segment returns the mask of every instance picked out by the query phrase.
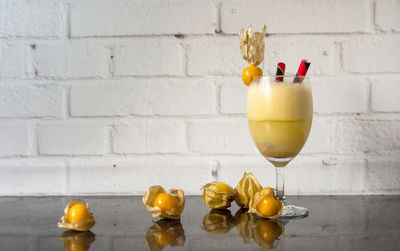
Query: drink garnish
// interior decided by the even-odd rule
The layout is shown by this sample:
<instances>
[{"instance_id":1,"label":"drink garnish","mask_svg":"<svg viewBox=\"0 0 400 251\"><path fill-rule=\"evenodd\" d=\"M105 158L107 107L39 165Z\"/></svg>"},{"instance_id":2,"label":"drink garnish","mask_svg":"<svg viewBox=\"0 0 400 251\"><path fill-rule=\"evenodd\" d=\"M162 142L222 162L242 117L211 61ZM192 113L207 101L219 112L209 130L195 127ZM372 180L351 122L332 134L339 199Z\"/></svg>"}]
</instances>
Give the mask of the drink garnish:
<instances>
[{"instance_id":1,"label":"drink garnish","mask_svg":"<svg viewBox=\"0 0 400 251\"><path fill-rule=\"evenodd\" d=\"M244 69L242 73L242 77L244 84L249 85L253 81L254 77L262 76L262 70L257 66L262 62L264 58L264 54L265 46L264 37L267 33L267 29L265 25L264 26L262 32L256 32L253 34L252 26L249 24L248 29L241 29L239 33L240 39L240 47L242 56L244 60L248 62L249 66Z\"/></svg>"},{"instance_id":2,"label":"drink garnish","mask_svg":"<svg viewBox=\"0 0 400 251\"><path fill-rule=\"evenodd\" d=\"M276 76L275 80L277 81L275 82L283 82L284 78L285 70L285 63L281 62L279 62L277 66Z\"/></svg>"},{"instance_id":3,"label":"drink garnish","mask_svg":"<svg viewBox=\"0 0 400 251\"><path fill-rule=\"evenodd\" d=\"M301 62L301 63L294 79L294 83L301 83L304 79L306 75L308 69L311 63L309 60L303 59Z\"/></svg>"}]
</instances>

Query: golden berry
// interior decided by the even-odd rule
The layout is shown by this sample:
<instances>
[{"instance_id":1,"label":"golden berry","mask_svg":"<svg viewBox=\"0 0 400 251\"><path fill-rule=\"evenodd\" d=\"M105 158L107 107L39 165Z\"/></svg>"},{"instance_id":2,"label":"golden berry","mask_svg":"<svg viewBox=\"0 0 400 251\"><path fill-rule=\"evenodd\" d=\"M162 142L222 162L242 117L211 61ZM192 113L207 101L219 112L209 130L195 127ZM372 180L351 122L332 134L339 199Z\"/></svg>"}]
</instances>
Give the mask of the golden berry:
<instances>
[{"instance_id":1,"label":"golden berry","mask_svg":"<svg viewBox=\"0 0 400 251\"><path fill-rule=\"evenodd\" d=\"M248 86L249 86L252 81L253 81L255 77L261 77L263 74L262 70L258 67L252 64L244 68L244 69L242 73L242 79L244 83Z\"/></svg>"},{"instance_id":2,"label":"golden berry","mask_svg":"<svg viewBox=\"0 0 400 251\"><path fill-rule=\"evenodd\" d=\"M158 193L153 202L153 207L157 207L161 209L161 211L168 211L172 209L177 207L179 203L177 198L174 196L170 194L164 193Z\"/></svg>"},{"instance_id":3,"label":"golden berry","mask_svg":"<svg viewBox=\"0 0 400 251\"><path fill-rule=\"evenodd\" d=\"M271 195L267 195L259 202L257 206L257 210L262 216L267 217L273 216L278 214L278 213L281 209L281 202L273 196Z\"/></svg>"},{"instance_id":4,"label":"golden berry","mask_svg":"<svg viewBox=\"0 0 400 251\"><path fill-rule=\"evenodd\" d=\"M90 214L89 209L84 205L79 203L72 206L72 207L68 209L67 216L68 222L71 223L75 222L76 221L86 220L90 218Z\"/></svg>"}]
</instances>

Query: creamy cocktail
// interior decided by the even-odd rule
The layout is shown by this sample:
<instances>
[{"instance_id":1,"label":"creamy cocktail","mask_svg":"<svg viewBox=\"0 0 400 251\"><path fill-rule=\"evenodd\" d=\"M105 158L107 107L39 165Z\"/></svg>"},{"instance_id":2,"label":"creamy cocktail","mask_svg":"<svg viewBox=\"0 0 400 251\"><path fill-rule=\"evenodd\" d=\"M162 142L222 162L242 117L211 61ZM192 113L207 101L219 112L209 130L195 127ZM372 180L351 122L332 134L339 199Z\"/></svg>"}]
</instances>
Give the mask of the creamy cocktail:
<instances>
[{"instance_id":1,"label":"creamy cocktail","mask_svg":"<svg viewBox=\"0 0 400 251\"><path fill-rule=\"evenodd\" d=\"M274 77L264 77L253 82L249 87L247 99L247 115L250 132L255 143L260 152L269 160L275 164L281 162L279 166L284 166L299 153L306 141L310 131L313 113L313 107L311 87L306 81L300 84L291 82L275 82Z\"/></svg>"}]
</instances>

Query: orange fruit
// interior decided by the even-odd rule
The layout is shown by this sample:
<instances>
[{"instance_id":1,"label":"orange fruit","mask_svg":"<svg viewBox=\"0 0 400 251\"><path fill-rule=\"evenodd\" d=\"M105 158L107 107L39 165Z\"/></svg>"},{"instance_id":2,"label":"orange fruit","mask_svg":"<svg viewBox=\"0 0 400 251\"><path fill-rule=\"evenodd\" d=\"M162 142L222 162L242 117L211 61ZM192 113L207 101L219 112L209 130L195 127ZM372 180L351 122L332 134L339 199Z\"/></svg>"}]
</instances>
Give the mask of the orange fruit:
<instances>
[{"instance_id":1,"label":"orange fruit","mask_svg":"<svg viewBox=\"0 0 400 251\"><path fill-rule=\"evenodd\" d=\"M245 68L244 69L242 73L242 79L244 83L245 83L248 87L252 81L253 81L255 77L261 77L263 74L262 70L258 67L252 64L253 65L250 65Z\"/></svg>"},{"instance_id":2,"label":"orange fruit","mask_svg":"<svg viewBox=\"0 0 400 251\"><path fill-rule=\"evenodd\" d=\"M163 211L168 211L172 209L177 207L179 203L177 197L174 196L170 194L164 193L158 193L153 202L153 206L156 207L160 208Z\"/></svg>"}]
</instances>

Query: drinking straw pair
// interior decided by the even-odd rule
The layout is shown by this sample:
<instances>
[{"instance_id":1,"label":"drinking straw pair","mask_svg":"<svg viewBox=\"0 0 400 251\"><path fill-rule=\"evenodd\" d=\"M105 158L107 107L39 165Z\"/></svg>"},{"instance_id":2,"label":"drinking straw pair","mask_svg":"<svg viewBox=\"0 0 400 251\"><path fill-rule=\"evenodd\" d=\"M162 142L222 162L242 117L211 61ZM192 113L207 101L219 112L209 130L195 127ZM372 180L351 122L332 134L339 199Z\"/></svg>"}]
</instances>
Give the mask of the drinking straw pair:
<instances>
[{"instance_id":1,"label":"drinking straw pair","mask_svg":"<svg viewBox=\"0 0 400 251\"><path fill-rule=\"evenodd\" d=\"M308 69L311 63L309 60L303 59L300 65L295 77L293 81L295 83L301 83L304 79L306 75ZM281 62L279 62L277 66L276 76L275 80L277 81L275 82L283 82L284 78L285 70L285 63Z\"/></svg>"}]
</instances>

